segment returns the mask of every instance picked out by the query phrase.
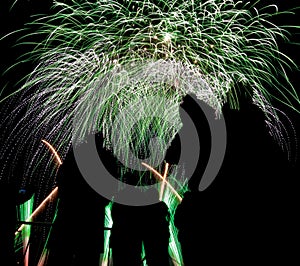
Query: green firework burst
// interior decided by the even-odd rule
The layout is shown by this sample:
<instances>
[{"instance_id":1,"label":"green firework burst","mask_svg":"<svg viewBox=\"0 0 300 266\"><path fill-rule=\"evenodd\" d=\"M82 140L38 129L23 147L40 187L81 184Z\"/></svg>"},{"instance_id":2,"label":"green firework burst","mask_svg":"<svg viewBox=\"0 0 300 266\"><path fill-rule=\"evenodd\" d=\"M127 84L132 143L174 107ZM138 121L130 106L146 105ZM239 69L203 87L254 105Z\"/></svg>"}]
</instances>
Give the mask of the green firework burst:
<instances>
[{"instance_id":1,"label":"green firework burst","mask_svg":"<svg viewBox=\"0 0 300 266\"><path fill-rule=\"evenodd\" d=\"M24 32L24 37L19 40L19 44L31 43L35 36L40 36L42 41L34 44L34 49L22 59L35 62L36 66L18 92L14 94L20 103L11 114L5 116L3 125L10 124L22 111L27 110L16 126L12 122L10 135L2 150L4 155L8 153L14 158L30 145L26 158L26 176L31 176L40 165L47 165L43 168L46 174L51 164L42 158L40 139L44 138L53 144L64 157L74 136L75 143L80 142L88 134L103 131L106 137L106 144L109 149L113 141L112 126L120 113L127 110L128 106L137 106L143 98L160 97L169 103L160 121L175 121L171 128L164 123L156 125L162 139L170 140L181 127L178 110L182 97L187 94L192 93L215 109L217 115L221 113L222 107L226 102L233 108L239 108L239 99L235 91L237 86L244 89L246 93L253 94L254 103L264 111L267 123L272 129L273 134L282 142L283 126L280 122L272 101L276 99L293 109L298 110L291 101L299 103L299 99L286 74L286 69L295 66L292 60L278 49L278 40L288 41L288 27L278 26L272 22L272 18L286 12L279 12L276 6L271 5L258 9L255 5L248 2L227 0L187 1L116 1L96 0L94 1L73 1L69 3L54 1L52 14L37 17L28 27L38 29L31 33ZM118 142L116 152L120 152L123 143L131 141L124 137L129 130L124 122L120 128L122 142ZM143 113L148 114L158 112L157 105L142 103ZM147 135L148 119L140 127L140 132ZM139 143L148 136L141 136ZM282 79L287 82L282 86Z\"/></svg>"}]
</instances>

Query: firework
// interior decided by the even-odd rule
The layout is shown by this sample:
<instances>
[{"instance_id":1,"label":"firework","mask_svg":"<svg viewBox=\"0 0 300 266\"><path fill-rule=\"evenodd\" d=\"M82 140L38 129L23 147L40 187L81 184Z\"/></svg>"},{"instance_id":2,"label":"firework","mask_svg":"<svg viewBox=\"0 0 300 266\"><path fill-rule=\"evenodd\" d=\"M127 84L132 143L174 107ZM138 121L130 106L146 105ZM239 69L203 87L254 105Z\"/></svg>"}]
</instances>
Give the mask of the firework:
<instances>
[{"instance_id":1,"label":"firework","mask_svg":"<svg viewBox=\"0 0 300 266\"><path fill-rule=\"evenodd\" d=\"M149 127L155 131L159 140L151 151L155 155L147 164L154 165L160 158L161 150L165 150L182 126L179 114L179 108L184 95L195 94L199 100L214 108L218 119L226 102L232 108L239 108L239 90L251 96L254 104L262 110L271 133L282 147L289 148L284 125L279 118L281 111L272 106L275 100L298 112L299 98L285 71L296 66L293 61L279 49L278 42L283 41L288 42L289 30L294 25L278 26L271 21L274 17L292 12L278 10L276 6L270 5L259 8L249 2L228 0L156 1L145 0L137 1L94 0L84 1L74 0L69 3L53 1L53 13L45 16L39 16L24 29L24 36L19 41L18 45L34 45L30 53L24 54L20 61L35 62L35 67L17 91L2 99L4 106L1 124L4 142L0 154L4 166L1 170L0 179L12 177L18 161L25 161L21 183L39 181L39 186L52 186L50 179L55 173L51 160L40 140L45 139L55 147L63 160L71 146L82 143L88 135L102 131L105 138L104 145L126 164L137 165L132 160L131 152L132 142L139 146L153 135ZM33 43L37 35L42 41ZM139 134L132 134L133 125ZM34 32L26 31L35 28Z\"/></svg>"},{"instance_id":2,"label":"firework","mask_svg":"<svg viewBox=\"0 0 300 266\"><path fill-rule=\"evenodd\" d=\"M36 173L37 160L42 166L40 139L47 138L64 157L74 136L80 141L88 134L102 130L105 134L107 147L111 148L111 129L116 116L130 106L138 105L139 99L160 95L170 104L165 106L165 115L161 115L161 121L168 121L171 115L177 121L171 126L162 122L158 127L161 139L170 139L178 132L181 126L177 110L184 95L192 92L201 100L207 103L220 113L223 105L228 102L231 107L238 108L239 100L235 91L237 84L254 92L256 105L265 113L268 126L281 133L284 129L271 102L274 98L295 109L291 101L300 102L297 95L285 74L285 68L294 67L294 62L278 49L278 40L288 40L288 27L278 26L272 23L272 18L285 12L279 12L275 5L266 6L259 10L252 4L229 0L199 1L111 1L99 0L97 1L73 1L69 4L62 2L54 1L53 14L39 17L29 24L29 28L38 28L35 32L29 33L24 30L24 37L19 41L19 45L25 45L35 36L43 36L31 52L21 59L36 62L36 67L29 76L17 93L19 103L12 113L5 116L3 125L11 124L21 113L25 112L17 124L12 124L11 133L2 149L2 154L9 153L12 158L24 153L25 143L30 143L31 150L27 152L26 163L26 176ZM156 106L150 104L142 106L145 114L157 111ZM127 131L125 122L119 130L123 141ZM141 126L141 132L146 134L149 120ZM8 152L9 147L15 147L12 152ZM281 76L286 82L286 87L282 82ZM284 142L278 133L279 141ZM116 148L116 154L121 150Z\"/></svg>"}]
</instances>

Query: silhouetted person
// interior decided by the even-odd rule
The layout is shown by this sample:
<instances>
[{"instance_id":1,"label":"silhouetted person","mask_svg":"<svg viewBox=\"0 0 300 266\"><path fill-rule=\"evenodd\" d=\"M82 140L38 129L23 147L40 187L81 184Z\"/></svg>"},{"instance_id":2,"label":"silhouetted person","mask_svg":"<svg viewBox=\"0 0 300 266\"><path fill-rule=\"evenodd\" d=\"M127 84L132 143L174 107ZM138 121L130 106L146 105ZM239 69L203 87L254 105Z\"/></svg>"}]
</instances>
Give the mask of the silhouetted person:
<instances>
[{"instance_id":1,"label":"silhouetted person","mask_svg":"<svg viewBox=\"0 0 300 266\"><path fill-rule=\"evenodd\" d=\"M142 260L146 259L148 266L170 266L169 245L170 236L169 227L169 211L167 206L163 201L159 201L159 194L157 188L148 188L143 192L146 197L156 198L158 203L142 206L131 206L114 202L112 208L112 216L113 224L112 233L110 239L110 246L112 250L113 266L138 266L142 265ZM156 182L156 178L149 172L143 173L137 170L128 170L122 177L121 181L126 181L126 183L133 185L151 185ZM147 150L150 139L155 136L155 132L150 132L151 129L139 145L132 144L133 150L138 158L150 156ZM178 155L174 150L172 144L169 148L165 157L166 161L172 165L177 159ZM116 197L121 194L127 192L126 186L124 190L120 190ZM144 245L145 258L142 258L142 245ZM118 166L120 169L125 166L119 164ZM136 132L132 134L140 134L140 132ZM174 142L178 141L177 137Z\"/></svg>"},{"instance_id":2,"label":"silhouetted person","mask_svg":"<svg viewBox=\"0 0 300 266\"><path fill-rule=\"evenodd\" d=\"M112 212L113 225L111 238L110 239L110 245L112 249L113 265L116 266L138 266L142 265L142 260L146 259L148 266L169 266L169 255L168 250L170 233L169 232L169 225L168 218L169 214L167 205L163 202L160 202L155 204L144 206L130 206L117 203L113 203ZM142 244L144 245L145 257L142 258ZM153 192L144 192L148 194Z\"/></svg>"},{"instance_id":3,"label":"silhouetted person","mask_svg":"<svg viewBox=\"0 0 300 266\"><path fill-rule=\"evenodd\" d=\"M10 266L16 266L16 260L14 246L14 240L16 228L16 193L14 185L0 182L0 193L1 211L2 213L0 221L0 264Z\"/></svg>"},{"instance_id":4,"label":"silhouetted person","mask_svg":"<svg viewBox=\"0 0 300 266\"><path fill-rule=\"evenodd\" d=\"M104 210L109 201L94 191L86 182L82 176L76 162L73 149L71 148L59 170L58 174L59 202L57 219L55 223L50 244L50 252L49 265L72 265L81 266L85 265L92 266L99 266L100 253L103 253L104 233Z\"/></svg>"},{"instance_id":5,"label":"silhouetted person","mask_svg":"<svg viewBox=\"0 0 300 266\"><path fill-rule=\"evenodd\" d=\"M197 265L211 265L217 263L227 263L231 265L242 265L245 261L254 263L261 262L273 262L289 258L289 252L285 247L289 241L288 235L292 236L294 232L289 227L293 222L290 206L294 206L289 194L292 190L287 188L292 178L285 155L268 133L262 112L247 99L243 99L240 110L232 110L225 105L223 112L227 129L227 148L223 164L216 178L206 190L200 192L196 191L184 195L183 200L176 211L175 222L179 230L179 239L182 244L184 266ZM196 244L192 244L191 239L195 239Z\"/></svg>"}]
</instances>

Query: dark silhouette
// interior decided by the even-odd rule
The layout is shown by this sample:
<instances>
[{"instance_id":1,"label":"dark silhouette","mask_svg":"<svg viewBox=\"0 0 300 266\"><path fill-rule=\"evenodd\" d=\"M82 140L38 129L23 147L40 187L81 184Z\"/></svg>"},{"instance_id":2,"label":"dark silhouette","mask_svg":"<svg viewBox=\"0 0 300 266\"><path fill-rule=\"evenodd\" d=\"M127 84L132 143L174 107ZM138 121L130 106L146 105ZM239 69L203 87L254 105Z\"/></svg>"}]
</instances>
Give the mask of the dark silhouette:
<instances>
[{"instance_id":1,"label":"dark silhouette","mask_svg":"<svg viewBox=\"0 0 300 266\"><path fill-rule=\"evenodd\" d=\"M262 112L247 100L243 99L239 110L232 110L225 104L223 112L227 128L227 148L223 164L217 177L207 189L201 192L191 188L192 192L185 194L182 202L176 210L175 223L179 230L179 239L182 245L184 266L199 265L213 265L217 263L227 263L231 265L242 265L245 261L254 263L261 262L269 262L289 261L293 247L289 240L295 233L295 223L296 217L293 210L295 206L295 192L290 186L294 177L286 156L268 133ZM194 244L189 240L195 239Z\"/></svg>"},{"instance_id":2,"label":"dark silhouette","mask_svg":"<svg viewBox=\"0 0 300 266\"><path fill-rule=\"evenodd\" d=\"M201 215L205 208L207 210L204 204L201 200L203 193L199 194L198 187L201 178L206 168L209 159L211 148L211 135L209 122L203 109L204 104L207 112L212 112L214 115L214 110L210 108L207 104L190 95L185 95L181 104L182 109L186 112L192 121L197 131L197 135L200 145L200 152L197 165L188 183L189 191L184 194L182 203L180 203L176 210L175 217L175 225L178 230L178 239L181 245L183 260L185 266L192 265L199 265L199 259L200 251L202 256L200 249L203 237L203 233L202 230L206 231L205 225L203 223L204 220L202 215ZM185 162L185 167L189 167L189 161ZM183 122L183 127L187 126Z\"/></svg>"},{"instance_id":3,"label":"dark silhouette","mask_svg":"<svg viewBox=\"0 0 300 266\"><path fill-rule=\"evenodd\" d=\"M158 191L155 187L144 189L145 197L151 196L157 198L157 203L151 205L141 206L130 206L115 202L113 203L112 212L112 217L113 223L112 234L110 240L110 246L112 250L113 266L138 266L142 265L142 261L146 260L148 266L170 266L170 258L168 250L170 237L169 226L169 211L167 205L162 201L158 202L159 196ZM132 185L137 185L139 181L141 185L151 185L157 182L155 177L149 171L143 172L128 169L122 177L122 181ZM133 140L132 144L133 150L138 158L146 158L150 155L147 150L150 139L156 135L150 128L149 131L142 143L136 144ZM166 162L173 164L178 162L179 155L175 146L181 143L177 135L168 149L165 158ZM120 190L117 194L126 193L126 189ZM142 245L144 249L145 256L142 258ZM124 168L125 166L118 164L116 168ZM139 135L139 132L134 133Z\"/></svg>"},{"instance_id":4,"label":"dark silhouette","mask_svg":"<svg viewBox=\"0 0 300 266\"><path fill-rule=\"evenodd\" d=\"M48 265L52 266L57 265L80 265L99 266L100 253L103 253L104 233L104 207L108 204L108 200L96 193L86 182L79 171L74 155L73 149L71 148L58 172L59 203L57 219L54 225L53 232L51 236L50 247L50 255Z\"/></svg>"},{"instance_id":5,"label":"dark silhouette","mask_svg":"<svg viewBox=\"0 0 300 266\"><path fill-rule=\"evenodd\" d=\"M110 245L112 249L113 265L116 266L138 266L142 265L142 260L146 259L148 266L169 266L169 259L168 248L170 233L169 235L168 208L164 202L160 202L155 204L146 206L130 206L114 203L112 209L113 228L110 240ZM145 257L142 258L142 244L144 245Z\"/></svg>"},{"instance_id":6,"label":"dark silhouette","mask_svg":"<svg viewBox=\"0 0 300 266\"><path fill-rule=\"evenodd\" d=\"M0 182L0 191L1 213L2 213L0 221L0 262L2 266L4 262L8 266L16 266L16 260L14 246L14 239L16 228L16 190L14 185L10 183L10 184Z\"/></svg>"}]
</instances>

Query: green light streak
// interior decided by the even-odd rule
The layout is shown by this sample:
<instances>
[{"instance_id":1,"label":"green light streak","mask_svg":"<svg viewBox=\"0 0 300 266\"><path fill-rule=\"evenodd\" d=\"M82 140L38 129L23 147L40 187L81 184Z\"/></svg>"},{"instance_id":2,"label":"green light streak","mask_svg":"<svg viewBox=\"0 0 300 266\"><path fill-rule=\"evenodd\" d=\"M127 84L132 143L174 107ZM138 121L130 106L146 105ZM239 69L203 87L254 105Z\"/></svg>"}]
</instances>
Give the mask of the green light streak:
<instances>
[{"instance_id":1,"label":"green light streak","mask_svg":"<svg viewBox=\"0 0 300 266\"><path fill-rule=\"evenodd\" d=\"M101 266L108 266L108 261L112 259L111 254L110 246L109 245L109 241L111 233L111 231L109 230L104 230L104 251L102 259ZM105 214L104 227L107 228L112 228L113 223L111 215L111 211L113 203L114 202L110 202L105 208Z\"/></svg>"},{"instance_id":2,"label":"green light streak","mask_svg":"<svg viewBox=\"0 0 300 266\"><path fill-rule=\"evenodd\" d=\"M48 233L46 241L45 241L43 249L39 260L37 266L43 266L47 265L47 261L49 254L50 250L48 248L48 244L53 228L54 227L51 227ZM59 198L58 198L54 215L52 220L52 224L54 224L56 220L58 211L59 202Z\"/></svg>"},{"instance_id":3,"label":"green light streak","mask_svg":"<svg viewBox=\"0 0 300 266\"><path fill-rule=\"evenodd\" d=\"M24 257L25 258L27 257L28 251L27 246L29 241L31 230L31 225L24 225L19 233L15 235L15 251L17 252L21 250L24 250L22 251L27 253ZM17 219L23 221L27 221L31 215L33 210L34 196L34 194L29 200L18 206L17 207Z\"/></svg>"},{"instance_id":4,"label":"green light streak","mask_svg":"<svg viewBox=\"0 0 300 266\"><path fill-rule=\"evenodd\" d=\"M163 195L163 200L169 208L170 215L169 228L170 233L169 252L170 256L172 259L174 266L180 266L184 265L182 256L180 243L178 239L178 230L176 227L174 222L176 209L180 202L177 197L169 187L166 187L165 191ZM176 187L180 195L183 196L186 191L188 191L188 185L186 180L182 176L179 180L177 176L178 168L177 170L173 165L173 169L172 173L176 173L168 177L168 180L172 186L172 187Z\"/></svg>"}]
</instances>

